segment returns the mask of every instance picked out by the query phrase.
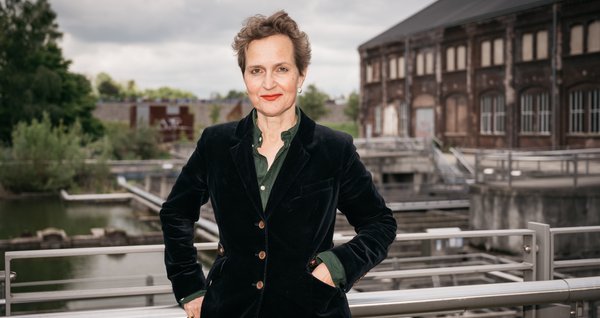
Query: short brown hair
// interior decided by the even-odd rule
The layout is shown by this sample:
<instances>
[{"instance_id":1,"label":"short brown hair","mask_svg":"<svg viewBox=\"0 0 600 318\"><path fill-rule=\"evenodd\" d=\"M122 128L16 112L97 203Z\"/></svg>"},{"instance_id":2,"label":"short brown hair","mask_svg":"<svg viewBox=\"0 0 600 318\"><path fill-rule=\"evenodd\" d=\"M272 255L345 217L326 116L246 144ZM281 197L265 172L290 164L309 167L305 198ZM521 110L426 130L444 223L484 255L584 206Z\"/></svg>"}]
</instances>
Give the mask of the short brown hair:
<instances>
[{"instance_id":1,"label":"short brown hair","mask_svg":"<svg viewBox=\"0 0 600 318\"><path fill-rule=\"evenodd\" d=\"M244 25L234 39L232 46L238 58L238 63L243 75L246 65L246 58L245 54L248 47L252 41L262 39L274 35L280 34L288 36L292 42L294 50L294 55L295 63L301 75L304 75L304 71L310 63L311 55L311 50L308 36L298 28L297 24L285 11L281 10L268 17L261 15L255 15L245 20Z\"/></svg>"}]
</instances>

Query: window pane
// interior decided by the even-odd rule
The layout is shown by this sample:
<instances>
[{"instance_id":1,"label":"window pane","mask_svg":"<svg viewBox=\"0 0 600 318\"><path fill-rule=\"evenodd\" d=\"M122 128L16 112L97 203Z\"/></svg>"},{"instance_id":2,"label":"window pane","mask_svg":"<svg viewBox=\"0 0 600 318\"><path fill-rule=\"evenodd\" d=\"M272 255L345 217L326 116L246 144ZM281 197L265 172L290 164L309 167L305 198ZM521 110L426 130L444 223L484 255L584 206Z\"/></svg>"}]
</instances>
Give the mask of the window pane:
<instances>
[{"instance_id":1,"label":"window pane","mask_svg":"<svg viewBox=\"0 0 600 318\"><path fill-rule=\"evenodd\" d=\"M466 67L466 47L464 46L459 46L457 49L457 70L464 70Z\"/></svg>"},{"instance_id":2,"label":"window pane","mask_svg":"<svg viewBox=\"0 0 600 318\"><path fill-rule=\"evenodd\" d=\"M587 42L588 52L599 52L600 50L600 21L597 20L590 24L588 28L588 33Z\"/></svg>"},{"instance_id":3,"label":"window pane","mask_svg":"<svg viewBox=\"0 0 600 318\"><path fill-rule=\"evenodd\" d=\"M491 51L491 45L490 41L485 41L481 43L481 66L483 67L490 66L491 64L491 55L490 57Z\"/></svg>"},{"instance_id":4,"label":"window pane","mask_svg":"<svg viewBox=\"0 0 600 318\"><path fill-rule=\"evenodd\" d=\"M583 26L581 25L576 25L571 27L570 36L570 54L572 55L579 54L583 53Z\"/></svg>"},{"instance_id":5,"label":"window pane","mask_svg":"<svg viewBox=\"0 0 600 318\"><path fill-rule=\"evenodd\" d=\"M423 53L418 53L416 58L417 62L416 65L417 63L416 71L417 75L423 75L424 71L424 58Z\"/></svg>"},{"instance_id":6,"label":"window pane","mask_svg":"<svg viewBox=\"0 0 600 318\"><path fill-rule=\"evenodd\" d=\"M373 81L377 82L378 81L380 80L381 66L379 62L378 61L374 63L373 68Z\"/></svg>"},{"instance_id":7,"label":"window pane","mask_svg":"<svg viewBox=\"0 0 600 318\"><path fill-rule=\"evenodd\" d=\"M524 33L522 37L522 61L531 61L533 58L533 37L531 33Z\"/></svg>"},{"instance_id":8,"label":"window pane","mask_svg":"<svg viewBox=\"0 0 600 318\"><path fill-rule=\"evenodd\" d=\"M434 57L433 52L428 52L425 54L426 58L426 74L433 74L434 72Z\"/></svg>"},{"instance_id":9,"label":"window pane","mask_svg":"<svg viewBox=\"0 0 600 318\"><path fill-rule=\"evenodd\" d=\"M528 94L521 95L521 132L527 133L533 131L533 114L532 95Z\"/></svg>"},{"instance_id":10,"label":"window pane","mask_svg":"<svg viewBox=\"0 0 600 318\"><path fill-rule=\"evenodd\" d=\"M397 77L397 59L394 57L393 57L389 59L389 78L392 79L396 79Z\"/></svg>"},{"instance_id":11,"label":"window pane","mask_svg":"<svg viewBox=\"0 0 600 318\"><path fill-rule=\"evenodd\" d=\"M504 51L503 40L502 38L498 38L494 40L494 65L500 65L504 63Z\"/></svg>"},{"instance_id":12,"label":"window pane","mask_svg":"<svg viewBox=\"0 0 600 318\"><path fill-rule=\"evenodd\" d=\"M595 89L597 90L592 90L588 93L589 97L590 121L590 132L595 133L600 133L600 89Z\"/></svg>"},{"instance_id":13,"label":"window pane","mask_svg":"<svg viewBox=\"0 0 600 318\"><path fill-rule=\"evenodd\" d=\"M540 133L550 133L551 129L551 122L552 114L551 112L548 93L545 92L538 95L539 119L539 129L538 129Z\"/></svg>"},{"instance_id":14,"label":"window pane","mask_svg":"<svg viewBox=\"0 0 600 318\"><path fill-rule=\"evenodd\" d=\"M575 133L584 132L583 121L584 114L583 93L582 91L572 91L569 96L570 120L570 132Z\"/></svg>"},{"instance_id":15,"label":"window pane","mask_svg":"<svg viewBox=\"0 0 600 318\"><path fill-rule=\"evenodd\" d=\"M480 116L480 132L483 134L487 134L491 133L492 102L492 98L489 96L485 96L481 98L481 102L480 109L481 107Z\"/></svg>"},{"instance_id":16,"label":"window pane","mask_svg":"<svg viewBox=\"0 0 600 318\"><path fill-rule=\"evenodd\" d=\"M404 57L399 57L398 60L398 77L400 78L404 78L405 76L405 64Z\"/></svg>"},{"instance_id":17,"label":"window pane","mask_svg":"<svg viewBox=\"0 0 600 318\"><path fill-rule=\"evenodd\" d=\"M536 58L539 59L546 59L548 56L548 32L544 30L542 31L537 32L536 45Z\"/></svg>"},{"instance_id":18,"label":"window pane","mask_svg":"<svg viewBox=\"0 0 600 318\"><path fill-rule=\"evenodd\" d=\"M373 81L373 69L371 64L367 64L366 69L366 82L369 83Z\"/></svg>"},{"instance_id":19,"label":"window pane","mask_svg":"<svg viewBox=\"0 0 600 318\"><path fill-rule=\"evenodd\" d=\"M378 106L376 107L375 108L375 133L377 134L381 134L382 130L382 106Z\"/></svg>"},{"instance_id":20,"label":"window pane","mask_svg":"<svg viewBox=\"0 0 600 318\"><path fill-rule=\"evenodd\" d=\"M503 96L499 95L497 95L495 99L494 125L494 132L497 133L504 133L505 131L505 107L504 100Z\"/></svg>"},{"instance_id":21,"label":"window pane","mask_svg":"<svg viewBox=\"0 0 600 318\"><path fill-rule=\"evenodd\" d=\"M446 70L449 71L454 71L455 69L455 48L453 47L448 47L446 51Z\"/></svg>"}]
</instances>

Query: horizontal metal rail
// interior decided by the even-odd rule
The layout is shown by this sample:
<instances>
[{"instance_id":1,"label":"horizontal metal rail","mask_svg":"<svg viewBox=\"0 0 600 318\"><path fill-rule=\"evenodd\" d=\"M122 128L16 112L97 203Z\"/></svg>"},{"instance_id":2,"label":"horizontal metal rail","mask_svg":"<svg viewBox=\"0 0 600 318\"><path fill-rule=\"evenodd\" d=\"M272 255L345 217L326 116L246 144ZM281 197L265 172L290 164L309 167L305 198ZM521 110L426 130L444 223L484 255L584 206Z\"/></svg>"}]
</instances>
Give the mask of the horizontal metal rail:
<instances>
[{"instance_id":1,"label":"horizontal metal rail","mask_svg":"<svg viewBox=\"0 0 600 318\"><path fill-rule=\"evenodd\" d=\"M455 311L460 312L470 309L560 303L594 300L600 300L600 277L586 277L547 281L522 282L487 284L446 287L359 293L352 293L347 295L353 317L366 317Z\"/></svg>"},{"instance_id":2,"label":"horizontal metal rail","mask_svg":"<svg viewBox=\"0 0 600 318\"><path fill-rule=\"evenodd\" d=\"M470 204L470 200L433 200L429 201L418 201L396 202L391 202L386 204L393 212L400 211L410 211L423 210L440 209L444 209L469 208Z\"/></svg>"}]
</instances>

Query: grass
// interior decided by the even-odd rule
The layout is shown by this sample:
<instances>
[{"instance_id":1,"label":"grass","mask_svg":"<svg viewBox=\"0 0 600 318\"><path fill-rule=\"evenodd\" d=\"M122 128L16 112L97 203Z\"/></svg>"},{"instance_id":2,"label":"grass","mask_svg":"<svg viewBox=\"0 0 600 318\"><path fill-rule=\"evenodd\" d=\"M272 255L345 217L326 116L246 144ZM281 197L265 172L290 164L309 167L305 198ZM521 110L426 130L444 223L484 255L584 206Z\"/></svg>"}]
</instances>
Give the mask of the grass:
<instances>
[{"instance_id":1,"label":"grass","mask_svg":"<svg viewBox=\"0 0 600 318\"><path fill-rule=\"evenodd\" d=\"M355 122L351 122L350 121L346 122L320 122L319 124L326 126L332 129L340 131L345 132L353 136L353 138L357 138L358 136L358 126Z\"/></svg>"}]
</instances>

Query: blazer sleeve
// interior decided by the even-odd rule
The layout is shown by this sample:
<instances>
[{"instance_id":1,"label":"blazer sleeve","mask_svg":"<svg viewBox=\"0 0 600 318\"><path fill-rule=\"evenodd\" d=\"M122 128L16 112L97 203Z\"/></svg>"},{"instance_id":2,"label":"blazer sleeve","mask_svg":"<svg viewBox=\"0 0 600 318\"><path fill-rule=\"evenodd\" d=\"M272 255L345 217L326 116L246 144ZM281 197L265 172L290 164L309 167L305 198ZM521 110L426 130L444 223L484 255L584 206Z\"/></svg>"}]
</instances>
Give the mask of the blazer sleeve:
<instances>
[{"instance_id":1,"label":"blazer sleeve","mask_svg":"<svg viewBox=\"0 0 600 318\"><path fill-rule=\"evenodd\" d=\"M374 186L371 175L362 164L351 139L344 157L347 158L343 166L339 194L338 209L345 215L357 234L353 239L346 243L335 247L331 250L343 264L346 276L346 284L342 287L346 292L350 290L354 283L385 258L391 243L395 240L397 225L390 209L386 207L384 200Z\"/></svg>"},{"instance_id":2,"label":"blazer sleeve","mask_svg":"<svg viewBox=\"0 0 600 318\"><path fill-rule=\"evenodd\" d=\"M167 199L163 204L160 212L165 248L164 259L168 277L171 282L176 299L179 301L185 297L205 288L206 281L201 266L197 261L197 252L193 245L195 223L199 218L200 209L201 205L207 202L209 195L207 184L206 161L205 155L207 151L204 132L193 153L179 175Z\"/></svg>"}]
</instances>

